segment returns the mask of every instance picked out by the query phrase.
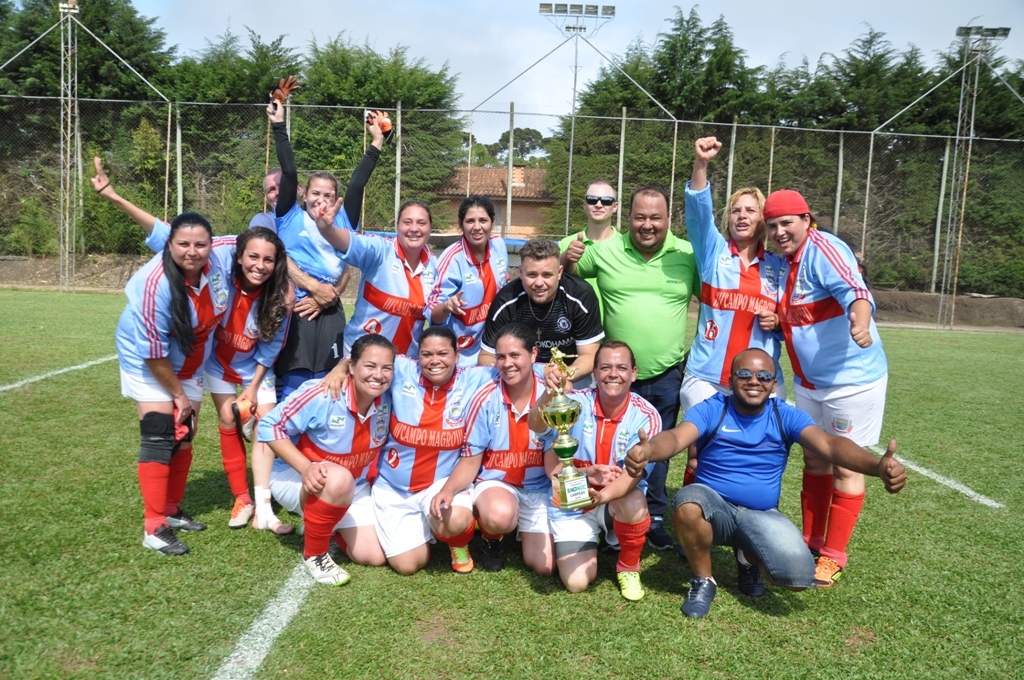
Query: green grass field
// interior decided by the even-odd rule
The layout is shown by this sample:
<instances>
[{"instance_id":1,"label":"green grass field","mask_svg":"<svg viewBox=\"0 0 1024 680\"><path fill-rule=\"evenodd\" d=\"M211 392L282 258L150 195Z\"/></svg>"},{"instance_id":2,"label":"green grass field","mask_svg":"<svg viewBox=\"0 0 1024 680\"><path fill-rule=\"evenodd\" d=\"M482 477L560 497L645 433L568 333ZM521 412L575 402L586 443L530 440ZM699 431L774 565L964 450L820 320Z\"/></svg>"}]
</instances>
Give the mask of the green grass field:
<instances>
[{"instance_id":1,"label":"green grass field","mask_svg":"<svg viewBox=\"0 0 1024 680\"><path fill-rule=\"evenodd\" d=\"M1005 505L997 510L913 472L903 493L890 497L874 479L850 552L851 559L843 580L831 590L794 593L772 587L760 601L738 595L732 551L717 548L713 559L720 592L707 619L686 620L678 609L691 572L675 554L644 553L643 579L649 595L639 603L628 603L618 595L612 557L602 557L598 581L585 593L570 596L555 578L540 578L524 570L515 548L503 573L453 574L443 545L425 571L411 577L349 564L353 582L341 588L316 586L273 646L257 677L431 678L934 677L1009 677L1024 667L1024 597L1016 568L1024 563L1022 541L1024 400L1007 391L1024 372L1024 335L882 329L891 369L884 436L899 439L899 455ZM220 462L212 402L204 405L185 505L191 514L211 525L207 532L184 535L193 552L184 558L167 558L140 546L142 507L135 476L138 436L133 403L120 397L117 364L112 361L0 393L0 621L4 622L0 654L1 678L211 678L300 561L301 539L226 528L231 499ZM113 330L124 301L121 296L0 291L1 385L113 354ZM784 482L782 511L799 518L800 455L796 451ZM678 464L669 479L672 490L682 481Z\"/></svg>"}]
</instances>

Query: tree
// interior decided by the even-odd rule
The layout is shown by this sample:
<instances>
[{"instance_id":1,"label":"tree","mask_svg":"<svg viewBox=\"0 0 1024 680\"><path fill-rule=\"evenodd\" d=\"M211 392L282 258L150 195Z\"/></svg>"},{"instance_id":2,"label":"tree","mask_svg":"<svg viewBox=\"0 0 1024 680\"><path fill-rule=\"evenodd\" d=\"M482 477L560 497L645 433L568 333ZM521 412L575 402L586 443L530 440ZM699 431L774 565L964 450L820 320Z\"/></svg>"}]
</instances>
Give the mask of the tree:
<instances>
[{"instance_id":1,"label":"tree","mask_svg":"<svg viewBox=\"0 0 1024 680\"><path fill-rule=\"evenodd\" d=\"M524 163L530 155L543 150L544 135L539 131L532 128L515 128L513 136L513 163ZM501 158L503 163L507 163L509 148L509 131L504 131L497 142L487 146L488 152L496 158Z\"/></svg>"}]
</instances>

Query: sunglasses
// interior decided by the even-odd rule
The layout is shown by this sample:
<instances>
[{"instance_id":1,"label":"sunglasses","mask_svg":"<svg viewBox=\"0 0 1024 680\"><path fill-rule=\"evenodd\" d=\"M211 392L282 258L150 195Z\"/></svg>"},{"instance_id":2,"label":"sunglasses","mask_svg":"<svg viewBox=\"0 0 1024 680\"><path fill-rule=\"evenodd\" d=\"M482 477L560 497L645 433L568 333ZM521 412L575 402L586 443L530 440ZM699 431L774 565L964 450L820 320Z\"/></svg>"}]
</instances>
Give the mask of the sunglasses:
<instances>
[{"instance_id":1,"label":"sunglasses","mask_svg":"<svg viewBox=\"0 0 1024 680\"><path fill-rule=\"evenodd\" d=\"M589 205L596 205L599 201L604 206L609 207L615 203L616 199L611 196L605 196L585 195L585 202Z\"/></svg>"},{"instance_id":2,"label":"sunglasses","mask_svg":"<svg viewBox=\"0 0 1024 680\"><path fill-rule=\"evenodd\" d=\"M747 381L753 377L756 377L759 382L765 384L774 381L776 378L775 374L767 371L760 371L754 372L748 369L739 369L733 373L734 376L742 381Z\"/></svg>"}]
</instances>

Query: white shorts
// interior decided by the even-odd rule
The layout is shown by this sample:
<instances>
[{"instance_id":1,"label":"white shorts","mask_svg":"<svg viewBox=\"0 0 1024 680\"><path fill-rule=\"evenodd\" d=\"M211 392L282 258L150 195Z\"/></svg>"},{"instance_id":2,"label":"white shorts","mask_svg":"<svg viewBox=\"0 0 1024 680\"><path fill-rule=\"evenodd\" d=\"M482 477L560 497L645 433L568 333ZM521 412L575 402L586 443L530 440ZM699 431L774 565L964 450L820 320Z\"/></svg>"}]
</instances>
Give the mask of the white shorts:
<instances>
[{"instance_id":1,"label":"white shorts","mask_svg":"<svg viewBox=\"0 0 1024 680\"><path fill-rule=\"evenodd\" d=\"M434 536L428 520L432 498L440 491L447 479L443 478L436 481L429 487L417 493L400 492L379 481L373 485L372 494L376 520L376 532L385 556L389 558L412 550L426 543L434 541ZM453 507L462 507L472 512L472 486L455 494L453 498Z\"/></svg>"},{"instance_id":2,"label":"white shorts","mask_svg":"<svg viewBox=\"0 0 1024 680\"><path fill-rule=\"evenodd\" d=\"M173 402L173 397L152 375L140 376L129 374L122 367L120 371L122 396L132 399L137 402ZM203 383L199 376L187 379L178 379L186 395L192 402L202 402Z\"/></svg>"},{"instance_id":3,"label":"white shorts","mask_svg":"<svg viewBox=\"0 0 1024 680\"><path fill-rule=\"evenodd\" d=\"M271 473L270 488L272 496L284 508L290 512L299 516L303 515L300 499L302 483L301 475L281 459L276 459ZM357 487L348 511L334 528L343 529L364 526L371 526L375 525L374 511L369 484L363 484Z\"/></svg>"},{"instance_id":4,"label":"white shorts","mask_svg":"<svg viewBox=\"0 0 1024 680\"><path fill-rule=\"evenodd\" d=\"M206 390L212 394L222 394L237 395L246 385L231 383L207 373L205 373L203 381ZM272 370L268 370L258 388L257 393L257 404L262 405L277 404L275 375Z\"/></svg>"},{"instance_id":5,"label":"white shorts","mask_svg":"<svg viewBox=\"0 0 1024 680\"><path fill-rule=\"evenodd\" d=\"M619 542L614 532L613 521L608 506L604 504L575 517L557 520L553 516L550 522L551 532L554 543L572 542L581 544L592 543L596 544L603 533L608 544L612 546L617 546Z\"/></svg>"},{"instance_id":6,"label":"white shorts","mask_svg":"<svg viewBox=\"0 0 1024 680\"><path fill-rule=\"evenodd\" d=\"M680 392L680 413L685 417L686 412L695 405L717 394L731 395L732 390L728 387L699 378L689 373L685 373ZM784 401L786 397L786 385L781 379L781 371L779 372L780 379L776 384L774 396Z\"/></svg>"},{"instance_id":7,"label":"white shorts","mask_svg":"<svg viewBox=\"0 0 1024 680\"><path fill-rule=\"evenodd\" d=\"M518 527L519 532L531 533L550 534L548 515L549 500L551 491L534 491L522 489L498 480L486 480L475 484L473 488L473 502L474 506L481 493L489 489L500 488L511 494L516 498L519 510Z\"/></svg>"},{"instance_id":8,"label":"white shorts","mask_svg":"<svg viewBox=\"0 0 1024 680\"><path fill-rule=\"evenodd\" d=\"M881 434L888 377L886 373L881 379L865 385L851 385L821 388L812 390L799 385L794 387L796 406L811 416L815 423L829 434L844 437L863 447L878 445Z\"/></svg>"}]
</instances>

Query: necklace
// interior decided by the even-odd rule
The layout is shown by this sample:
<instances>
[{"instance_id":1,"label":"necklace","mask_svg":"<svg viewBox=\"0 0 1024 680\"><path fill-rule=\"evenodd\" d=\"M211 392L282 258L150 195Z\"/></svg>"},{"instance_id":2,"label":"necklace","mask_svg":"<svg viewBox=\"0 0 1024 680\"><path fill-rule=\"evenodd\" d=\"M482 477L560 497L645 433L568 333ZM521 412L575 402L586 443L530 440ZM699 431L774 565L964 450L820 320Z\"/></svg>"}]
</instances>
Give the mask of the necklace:
<instances>
[{"instance_id":1,"label":"necklace","mask_svg":"<svg viewBox=\"0 0 1024 680\"><path fill-rule=\"evenodd\" d=\"M535 320L539 322L543 322L549 316L554 305L554 299L550 302L547 310L543 317L538 317L535 312L532 304L532 300L527 294L528 303L531 314Z\"/></svg>"}]
</instances>

